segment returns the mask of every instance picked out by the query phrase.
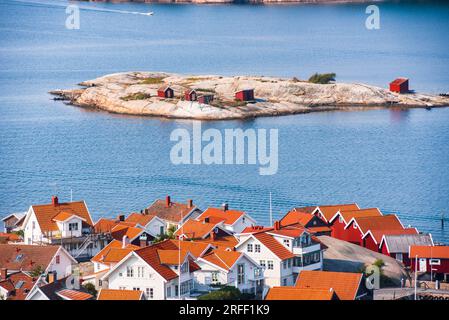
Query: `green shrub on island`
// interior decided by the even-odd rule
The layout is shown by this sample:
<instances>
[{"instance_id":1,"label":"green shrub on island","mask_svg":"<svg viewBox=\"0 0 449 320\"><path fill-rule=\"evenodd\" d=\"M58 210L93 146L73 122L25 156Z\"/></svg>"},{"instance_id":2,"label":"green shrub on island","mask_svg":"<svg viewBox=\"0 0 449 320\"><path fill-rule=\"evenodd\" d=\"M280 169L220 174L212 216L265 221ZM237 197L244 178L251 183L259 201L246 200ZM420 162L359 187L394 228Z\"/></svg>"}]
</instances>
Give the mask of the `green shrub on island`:
<instances>
[{"instance_id":1,"label":"green shrub on island","mask_svg":"<svg viewBox=\"0 0 449 320\"><path fill-rule=\"evenodd\" d=\"M149 94L143 93L141 92L137 92L139 93L134 93L120 98L125 101L136 100L142 100L150 98L152 96Z\"/></svg>"},{"instance_id":2,"label":"green shrub on island","mask_svg":"<svg viewBox=\"0 0 449 320\"><path fill-rule=\"evenodd\" d=\"M164 77L148 77L141 81L140 84L162 84L163 82Z\"/></svg>"},{"instance_id":3,"label":"green shrub on island","mask_svg":"<svg viewBox=\"0 0 449 320\"><path fill-rule=\"evenodd\" d=\"M316 73L310 77L308 81L312 83L319 84L328 84L335 81L336 75L335 73L328 73L322 74Z\"/></svg>"},{"instance_id":4,"label":"green shrub on island","mask_svg":"<svg viewBox=\"0 0 449 320\"><path fill-rule=\"evenodd\" d=\"M90 283L85 283L87 284L83 285L84 289L90 294L95 297L97 296L97 291L94 284Z\"/></svg>"}]
</instances>

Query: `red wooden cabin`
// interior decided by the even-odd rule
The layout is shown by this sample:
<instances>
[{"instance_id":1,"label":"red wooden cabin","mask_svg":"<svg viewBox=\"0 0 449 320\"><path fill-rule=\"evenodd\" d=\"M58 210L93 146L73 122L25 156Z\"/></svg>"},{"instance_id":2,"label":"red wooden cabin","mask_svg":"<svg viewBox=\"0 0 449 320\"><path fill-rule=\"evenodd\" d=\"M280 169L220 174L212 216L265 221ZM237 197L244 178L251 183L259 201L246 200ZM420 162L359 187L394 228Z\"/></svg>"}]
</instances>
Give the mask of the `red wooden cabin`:
<instances>
[{"instance_id":1,"label":"red wooden cabin","mask_svg":"<svg viewBox=\"0 0 449 320\"><path fill-rule=\"evenodd\" d=\"M396 79L390 83L390 91L398 93L408 93L409 91L409 79L405 78L398 78Z\"/></svg>"},{"instance_id":2,"label":"red wooden cabin","mask_svg":"<svg viewBox=\"0 0 449 320\"><path fill-rule=\"evenodd\" d=\"M213 101L214 97L214 95L209 94L207 95L202 95L198 97L198 102L202 104L208 104Z\"/></svg>"},{"instance_id":3,"label":"red wooden cabin","mask_svg":"<svg viewBox=\"0 0 449 320\"><path fill-rule=\"evenodd\" d=\"M411 268L414 272L415 268L415 263L416 263L418 272L430 273L432 272L438 278L442 278L447 281L449 281L449 246L410 246L409 256L411 261Z\"/></svg>"},{"instance_id":4,"label":"red wooden cabin","mask_svg":"<svg viewBox=\"0 0 449 320\"><path fill-rule=\"evenodd\" d=\"M235 92L235 99L241 101L250 101L254 100L254 89L244 89L246 90L242 90Z\"/></svg>"},{"instance_id":5,"label":"red wooden cabin","mask_svg":"<svg viewBox=\"0 0 449 320\"><path fill-rule=\"evenodd\" d=\"M185 94L185 100L188 101L196 101L198 97L196 91L192 89L188 90L186 90L184 94Z\"/></svg>"},{"instance_id":6,"label":"red wooden cabin","mask_svg":"<svg viewBox=\"0 0 449 320\"><path fill-rule=\"evenodd\" d=\"M173 98L174 96L174 90L169 86L163 86L165 87L160 87L157 92L158 97L165 98Z\"/></svg>"}]
</instances>

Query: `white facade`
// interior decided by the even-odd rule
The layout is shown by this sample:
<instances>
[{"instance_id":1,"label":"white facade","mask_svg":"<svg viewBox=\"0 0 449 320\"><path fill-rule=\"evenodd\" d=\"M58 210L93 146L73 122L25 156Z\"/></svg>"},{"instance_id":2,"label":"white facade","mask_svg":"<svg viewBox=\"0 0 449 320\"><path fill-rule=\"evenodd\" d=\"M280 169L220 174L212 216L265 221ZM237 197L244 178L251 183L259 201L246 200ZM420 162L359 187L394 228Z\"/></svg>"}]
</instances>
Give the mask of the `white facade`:
<instances>
[{"instance_id":1,"label":"white facade","mask_svg":"<svg viewBox=\"0 0 449 320\"><path fill-rule=\"evenodd\" d=\"M147 300L161 300L173 298L178 298L178 291L179 283L181 283L181 297L186 297L190 295L190 290L192 286L193 278L189 270L189 265L187 257L184 263L186 270L181 273L181 279L177 278L171 280L167 280L157 272L147 263L136 254L132 252L125 258L102 277L103 285L110 289L125 290L140 290L144 292ZM177 265L171 269L179 275ZM181 267L182 271L185 268Z\"/></svg>"},{"instance_id":2,"label":"white facade","mask_svg":"<svg viewBox=\"0 0 449 320\"><path fill-rule=\"evenodd\" d=\"M142 226L146 232L150 235L154 237L156 237L162 234L165 234L167 230L167 224L161 219L156 216L149 222L144 226Z\"/></svg>"},{"instance_id":3,"label":"white facade","mask_svg":"<svg viewBox=\"0 0 449 320\"><path fill-rule=\"evenodd\" d=\"M265 285L270 287L277 286L294 286L298 274L303 270L321 270L323 265L323 255L321 249L320 244L312 244L309 246L299 247L293 244L293 239L288 237L274 236L275 240L281 244L295 256L295 258L281 259L256 238L250 235L240 235L240 242L236 247L237 251L242 252L246 254L260 265L264 271L264 275ZM313 262L318 260L318 262Z\"/></svg>"},{"instance_id":4,"label":"white facade","mask_svg":"<svg viewBox=\"0 0 449 320\"><path fill-rule=\"evenodd\" d=\"M235 264L228 269L222 268L202 258L200 258L195 262L200 266L201 270L195 272L195 288L206 291L210 290L210 285L226 285L233 286L244 292L254 293L257 286L257 282L263 280L263 272L258 264L250 259L244 254L235 262Z\"/></svg>"},{"instance_id":5,"label":"white facade","mask_svg":"<svg viewBox=\"0 0 449 320\"><path fill-rule=\"evenodd\" d=\"M226 224L223 225L224 229L232 232L233 233L238 233L242 232L245 228L250 227L256 224L256 221L248 215L244 214L236 220L232 225Z\"/></svg>"}]
</instances>

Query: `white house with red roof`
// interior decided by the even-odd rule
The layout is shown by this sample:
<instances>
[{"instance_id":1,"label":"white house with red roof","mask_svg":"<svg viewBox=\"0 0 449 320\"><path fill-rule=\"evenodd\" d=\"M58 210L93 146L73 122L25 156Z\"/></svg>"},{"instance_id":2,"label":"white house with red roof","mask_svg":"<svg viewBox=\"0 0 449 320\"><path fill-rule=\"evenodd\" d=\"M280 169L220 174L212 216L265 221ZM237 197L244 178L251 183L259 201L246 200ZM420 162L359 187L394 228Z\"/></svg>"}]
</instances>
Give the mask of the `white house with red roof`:
<instances>
[{"instance_id":1,"label":"white house with red roof","mask_svg":"<svg viewBox=\"0 0 449 320\"><path fill-rule=\"evenodd\" d=\"M96 241L88 241L89 235L92 233L94 224L88 209L84 201L68 202L64 203L60 202L57 196L53 196L50 204L35 205L31 205L26 215L22 226L24 233L24 243L32 245L61 245L75 257L83 255L90 257L98 252L101 248Z\"/></svg>"},{"instance_id":2,"label":"white house with red roof","mask_svg":"<svg viewBox=\"0 0 449 320\"><path fill-rule=\"evenodd\" d=\"M136 250L131 252L118 263L111 268L102 278L103 283L110 289L130 290L143 291L147 300L153 300L176 299L180 297L189 297L194 283L194 272L199 270L199 266L194 262L194 256L187 250L179 249L173 241L165 241L160 243Z\"/></svg>"},{"instance_id":3,"label":"white house with red roof","mask_svg":"<svg viewBox=\"0 0 449 320\"><path fill-rule=\"evenodd\" d=\"M263 271L259 264L242 252L219 249L214 249L199 257L196 261L200 268L195 274L195 287L201 290L209 291L213 285L225 285L237 287L241 292L255 294L262 293L263 285Z\"/></svg>"},{"instance_id":4,"label":"white house with red roof","mask_svg":"<svg viewBox=\"0 0 449 320\"><path fill-rule=\"evenodd\" d=\"M224 203L223 208L207 208L202 214L198 216L197 221L203 221L207 219L211 222L216 223L221 222L224 229L233 233L239 233L246 228L256 224L256 220L244 212L237 210L229 210L228 205Z\"/></svg>"},{"instance_id":5,"label":"white house with red roof","mask_svg":"<svg viewBox=\"0 0 449 320\"><path fill-rule=\"evenodd\" d=\"M292 286L295 282L297 275L303 270L321 270L323 265L323 245L305 228L297 226L290 226L282 227L277 220L273 228L269 228L253 227L252 229L248 228L242 233L238 235L240 241L236 246L236 250L246 254L260 265L264 270L265 285L269 287L278 286Z\"/></svg>"}]
</instances>

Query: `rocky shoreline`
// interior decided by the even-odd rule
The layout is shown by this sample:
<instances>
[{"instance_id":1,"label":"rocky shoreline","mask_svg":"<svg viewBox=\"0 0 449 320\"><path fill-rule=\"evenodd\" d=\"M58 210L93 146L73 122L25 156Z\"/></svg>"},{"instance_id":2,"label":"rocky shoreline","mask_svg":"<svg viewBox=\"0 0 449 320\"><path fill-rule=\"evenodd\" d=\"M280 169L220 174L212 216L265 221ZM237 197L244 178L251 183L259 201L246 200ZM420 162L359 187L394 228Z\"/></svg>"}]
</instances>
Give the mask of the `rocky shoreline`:
<instances>
[{"instance_id":1,"label":"rocky shoreline","mask_svg":"<svg viewBox=\"0 0 449 320\"><path fill-rule=\"evenodd\" d=\"M80 83L83 88L68 90L56 90L49 92L55 96L55 100L64 100L75 106L98 109L113 113L132 115L185 119L218 120L244 119L265 116L274 116L332 110L363 110L377 108L428 108L449 106L449 97L418 93L398 94L382 88L361 84L334 83L330 84L315 84L300 80L259 76L240 76L228 77L212 75L186 75L158 72L124 72L105 76ZM185 100L184 91L194 89L200 94L214 95L214 100L208 104ZM250 102L235 101L234 92L248 88L254 89L255 100ZM174 98L162 98L157 96L158 87L169 85L175 92Z\"/></svg>"}]
</instances>

